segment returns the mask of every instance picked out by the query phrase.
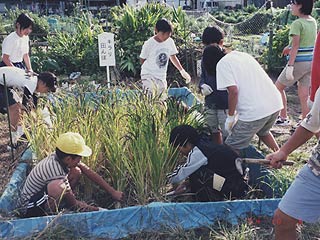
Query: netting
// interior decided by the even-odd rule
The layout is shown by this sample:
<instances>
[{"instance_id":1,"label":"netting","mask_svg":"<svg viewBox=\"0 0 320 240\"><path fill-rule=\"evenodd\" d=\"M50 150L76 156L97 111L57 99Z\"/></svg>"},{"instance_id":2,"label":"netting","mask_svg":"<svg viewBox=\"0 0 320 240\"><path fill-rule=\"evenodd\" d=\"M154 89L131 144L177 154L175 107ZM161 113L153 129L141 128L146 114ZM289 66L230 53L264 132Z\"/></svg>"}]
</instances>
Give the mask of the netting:
<instances>
[{"instance_id":1,"label":"netting","mask_svg":"<svg viewBox=\"0 0 320 240\"><path fill-rule=\"evenodd\" d=\"M271 8L266 11L266 3L263 5L256 11L248 17L244 15L240 17L244 20L235 23L231 23L228 21L235 21L231 15L237 12L232 11L230 15L225 18L226 21L222 21L218 19L220 15L214 16L208 12L203 15L203 17L208 24L216 25L220 27L224 30L225 34L225 38L224 42L228 45L232 45L232 48L242 51L246 52L256 57L261 56L262 52L268 45L268 39L270 28L274 28L276 24L277 25L281 25L280 16L289 11L286 9L277 9Z\"/></svg>"}]
</instances>

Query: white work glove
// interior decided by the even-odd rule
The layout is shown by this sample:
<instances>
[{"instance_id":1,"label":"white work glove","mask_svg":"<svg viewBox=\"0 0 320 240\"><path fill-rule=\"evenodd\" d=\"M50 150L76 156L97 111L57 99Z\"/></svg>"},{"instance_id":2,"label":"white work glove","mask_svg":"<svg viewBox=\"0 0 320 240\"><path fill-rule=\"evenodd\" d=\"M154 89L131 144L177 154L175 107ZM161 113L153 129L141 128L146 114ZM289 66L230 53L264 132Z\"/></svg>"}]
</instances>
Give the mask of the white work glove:
<instances>
[{"instance_id":1,"label":"white work glove","mask_svg":"<svg viewBox=\"0 0 320 240\"><path fill-rule=\"evenodd\" d=\"M286 79L289 81L293 81L294 79L293 73L294 67L292 66L288 66L287 64L286 71Z\"/></svg>"},{"instance_id":2,"label":"white work glove","mask_svg":"<svg viewBox=\"0 0 320 240\"><path fill-rule=\"evenodd\" d=\"M206 96L210 95L213 91L211 87L207 84L203 84L199 87L201 88L201 93L205 96Z\"/></svg>"},{"instance_id":3,"label":"white work glove","mask_svg":"<svg viewBox=\"0 0 320 240\"><path fill-rule=\"evenodd\" d=\"M310 96L308 96L307 105L310 110L311 110L312 107L314 102L310 100Z\"/></svg>"},{"instance_id":4,"label":"white work glove","mask_svg":"<svg viewBox=\"0 0 320 240\"><path fill-rule=\"evenodd\" d=\"M99 210L97 211L108 211L108 209L100 207L98 207Z\"/></svg>"},{"instance_id":5,"label":"white work glove","mask_svg":"<svg viewBox=\"0 0 320 240\"><path fill-rule=\"evenodd\" d=\"M191 80L191 76L183 69L181 70L180 71L181 76L185 79L185 83L188 84Z\"/></svg>"},{"instance_id":6,"label":"white work glove","mask_svg":"<svg viewBox=\"0 0 320 240\"><path fill-rule=\"evenodd\" d=\"M236 122L236 117L234 114L233 116L227 115L227 118L225 122L225 130L230 134L232 129Z\"/></svg>"}]
</instances>

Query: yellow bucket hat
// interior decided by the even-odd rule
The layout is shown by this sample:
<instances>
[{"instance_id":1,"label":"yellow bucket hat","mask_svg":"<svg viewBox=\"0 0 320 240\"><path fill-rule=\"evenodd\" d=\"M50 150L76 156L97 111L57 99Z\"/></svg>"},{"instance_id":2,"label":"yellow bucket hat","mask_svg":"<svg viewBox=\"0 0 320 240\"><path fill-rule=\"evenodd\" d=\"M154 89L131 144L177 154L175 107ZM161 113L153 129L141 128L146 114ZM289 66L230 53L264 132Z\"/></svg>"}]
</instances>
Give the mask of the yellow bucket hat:
<instances>
[{"instance_id":1,"label":"yellow bucket hat","mask_svg":"<svg viewBox=\"0 0 320 240\"><path fill-rule=\"evenodd\" d=\"M86 145L84 140L82 136L78 133L71 132L67 132L59 136L56 143L56 147L63 152L68 154L72 154L85 157L91 156L92 152L91 148Z\"/></svg>"}]
</instances>

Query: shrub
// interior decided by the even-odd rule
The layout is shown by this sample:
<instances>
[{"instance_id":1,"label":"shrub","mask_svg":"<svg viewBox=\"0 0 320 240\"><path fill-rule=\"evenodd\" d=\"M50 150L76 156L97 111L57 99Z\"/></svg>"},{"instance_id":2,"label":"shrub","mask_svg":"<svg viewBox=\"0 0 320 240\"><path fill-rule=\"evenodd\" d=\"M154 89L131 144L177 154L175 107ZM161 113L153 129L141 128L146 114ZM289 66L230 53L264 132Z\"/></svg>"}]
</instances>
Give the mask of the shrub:
<instances>
[{"instance_id":1,"label":"shrub","mask_svg":"<svg viewBox=\"0 0 320 240\"><path fill-rule=\"evenodd\" d=\"M263 54L262 59L263 62L268 65L268 71L273 72L277 74L280 73L280 72L285 65L286 61L285 57L281 56L284 47L288 45L289 43L288 35L289 33L289 28L290 27L286 26L278 30L275 30L274 35L272 40L272 44L271 49L267 48Z\"/></svg>"},{"instance_id":2,"label":"shrub","mask_svg":"<svg viewBox=\"0 0 320 240\"><path fill-rule=\"evenodd\" d=\"M99 66L99 62L97 40L98 34L103 32L102 28L98 25L91 25L84 15L83 18L74 18L74 24L73 22L74 29L72 33L68 32L58 32L54 35L48 36L48 42L49 48L47 54L48 57L55 60L55 61L59 62L59 67L60 73L69 74L70 72L79 71L83 73L89 75L103 70Z\"/></svg>"}]
</instances>

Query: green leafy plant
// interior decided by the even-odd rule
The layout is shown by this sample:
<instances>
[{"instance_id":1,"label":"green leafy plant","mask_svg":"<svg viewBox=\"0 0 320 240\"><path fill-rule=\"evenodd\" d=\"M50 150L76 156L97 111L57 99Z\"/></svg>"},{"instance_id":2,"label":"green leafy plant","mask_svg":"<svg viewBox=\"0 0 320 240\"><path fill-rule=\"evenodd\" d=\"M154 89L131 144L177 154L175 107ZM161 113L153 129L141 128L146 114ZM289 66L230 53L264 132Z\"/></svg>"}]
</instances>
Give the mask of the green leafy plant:
<instances>
[{"instance_id":1,"label":"green leafy plant","mask_svg":"<svg viewBox=\"0 0 320 240\"><path fill-rule=\"evenodd\" d=\"M50 58L55 60L59 63L60 69L60 73L70 74L70 72L79 71L84 74L88 74L101 71L101 68L99 66L99 62L97 40L98 34L102 33L102 28L98 25L91 25L89 21L84 16L83 18L75 19L73 24L74 28L74 32L58 32L54 35L48 36L48 42L49 48L47 54Z\"/></svg>"},{"instance_id":2,"label":"green leafy plant","mask_svg":"<svg viewBox=\"0 0 320 240\"><path fill-rule=\"evenodd\" d=\"M32 33L30 37L32 39L37 39L42 41L46 39L47 34L49 33L49 25L46 19L46 18L41 17L36 14L32 13L32 12L17 8L12 10L8 10L6 14L6 19L9 23L6 27L6 32L9 33L13 31L15 31L15 22L18 16L22 13L27 13L34 20L34 24Z\"/></svg>"},{"instance_id":3,"label":"green leafy plant","mask_svg":"<svg viewBox=\"0 0 320 240\"><path fill-rule=\"evenodd\" d=\"M118 54L116 54L119 67L125 76L137 76L140 72L140 66L139 55L144 42L153 35L153 31L156 23L159 19L169 17L170 9L167 8L159 4L148 4L139 9L134 8L127 5L123 8L117 7L112 8L111 11L110 27L112 32L115 33L116 47Z\"/></svg>"},{"instance_id":4,"label":"green leafy plant","mask_svg":"<svg viewBox=\"0 0 320 240\"><path fill-rule=\"evenodd\" d=\"M286 59L282 55L283 48L289 44L288 33L289 35L289 28L290 27L286 26L282 28L274 31L274 36L272 39L272 44L271 48L267 48L263 54L262 59L263 62L268 65L268 71L279 73L285 65L286 63Z\"/></svg>"}]
</instances>

